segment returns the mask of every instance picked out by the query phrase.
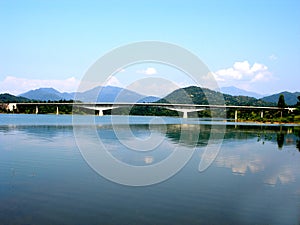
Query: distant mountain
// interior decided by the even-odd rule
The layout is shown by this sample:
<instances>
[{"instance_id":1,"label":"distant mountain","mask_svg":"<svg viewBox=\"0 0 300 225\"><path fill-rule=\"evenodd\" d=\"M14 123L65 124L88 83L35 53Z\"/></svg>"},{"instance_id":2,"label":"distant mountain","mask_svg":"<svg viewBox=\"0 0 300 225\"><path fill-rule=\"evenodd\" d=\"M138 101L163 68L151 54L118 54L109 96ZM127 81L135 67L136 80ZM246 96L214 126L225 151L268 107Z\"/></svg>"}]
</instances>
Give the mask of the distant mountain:
<instances>
[{"instance_id":1,"label":"distant mountain","mask_svg":"<svg viewBox=\"0 0 300 225\"><path fill-rule=\"evenodd\" d=\"M42 101L46 101L50 100L52 101L65 100L69 100L73 99L74 95L75 94L69 93L62 93L52 88L40 88L38 89L29 91L25 93L19 95L19 96L31 99Z\"/></svg>"},{"instance_id":2,"label":"distant mountain","mask_svg":"<svg viewBox=\"0 0 300 225\"><path fill-rule=\"evenodd\" d=\"M192 103L197 104L220 104L217 102L208 102L207 97L208 96L213 101L214 99L218 99L218 97L222 97L222 93L211 90L206 88L202 88L194 86L178 89L174 91L162 99L157 102L183 103L190 104ZM253 97L243 96L234 96L226 94L223 94L224 99L226 105L230 105L253 106L274 106L275 104L274 103L266 102L260 99L257 99Z\"/></svg>"},{"instance_id":3,"label":"distant mountain","mask_svg":"<svg viewBox=\"0 0 300 225\"><path fill-rule=\"evenodd\" d=\"M4 93L6 94L0 94L0 103L12 103L25 102L29 102L30 100L30 99L22 97L18 97L10 94Z\"/></svg>"},{"instance_id":4,"label":"distant mountain","mask_svg":"<svg viewBox=\"0 0 300 225\"><path fill-rule=\"evenodd\" d=\"M261 98L264 101L272 102L277 104L278 100L280 95L283 94L285 99L285 103L288 105L293 105L297 104L297 97L300 96L300 92L295 92L293 93L285 91L286 92L283 92L275 94Z\"/></svg>"},{"instance_id":5,"label":"distant mountain","mask_svg":"<svg viewBox=\"0 0 300 225\"><path fill-rule=\"evenodd\" d=\"M118 87L111 86L107 86L103 87L100 86L84 92L62 93L52 88L41 88L34 90L29 91L18 96L41 101L45 101L52 100L50 101L66 100L70 100L75 98L76 95L76 99L84 102L95 102L93 101L102 102L116 102L114 101L121 102L153 102L159 100L159 98L152 96L145 96L129 90Z\"/></svg>"},{"instance_id":6,"label":"distant mountain","mask_svg":"<svg viewBox=\"0 0 300 225\"><path fill-rule=\"evenodd\" d=\"M227 94L234 96L246 96L253 97L258 99L264 97L263 95L257 93L244 90L233 86L228 86L230 87L221 87L220 90L222 93Z\"/></svg>"},{"instance_id":7,"label":"distant mountain","mask_svg":"<svg viewBox=\"0 0 300 225\"><path fill-rule=\"evenodd\" d=\"M159 101L161 98L153 96L148 96L146 97L145 97L139 100L138 102L141 103L145 102L145 103L149 102L147 103Z\"/></svg>"},{"instance_id":8,"label":"distant mountain","mask_svg":"<svg viewBox=\"0 0 300 225\"><path fill-rule=\"evenodd\" d=\"M151 102L156 101L160 98L158 98L151 96L146 96L142 95L130 90L121 88L120 87L108 86L103 87L99 86L87 91L79 93L76 93L76 99L77 99L84 102L94 102L95 100L98 102ZM95 96L98 96L96 100Z\"/></svg>"}]
</instances>

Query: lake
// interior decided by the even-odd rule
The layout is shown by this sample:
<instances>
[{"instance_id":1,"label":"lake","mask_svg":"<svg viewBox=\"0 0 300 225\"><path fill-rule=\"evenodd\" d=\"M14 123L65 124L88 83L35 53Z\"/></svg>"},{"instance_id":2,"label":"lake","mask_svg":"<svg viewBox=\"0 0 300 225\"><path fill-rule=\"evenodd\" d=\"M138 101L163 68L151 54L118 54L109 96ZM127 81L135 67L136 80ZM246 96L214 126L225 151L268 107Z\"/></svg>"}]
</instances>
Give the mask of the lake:
<instances>
[{"instance_id":1,"label":"lake","mask_svg":"<svg viewBox=\"0 0 300 225\"><path fill-rule=\"evenodd\" d=\"M300 126L282 125L266 125L192 119L173 118L105 116L101 117L87 116L78 116L75 120L69 115L26 115L0 114L0 224L225 224L300 224ZM99 161L87 162L83 148L88 145L92 152L99 144L97 138L101 140L101 146L118 162L131 166L138 174L131 174L132 182L121 178L123 171L114 171L113 164L107 165L112 174L110 178L99 174L95 165ZM186 160L178 170L158 180L149 181L150 177L140 177L139 172L146 168L156 168L167 161L175 151L179 149L185 154ZM203 171L199 171L199 165L204 156L206 147L216 145L221 144L216 157L207 158L210 163ZM151 177L155 179L167 172L162 169ZM148 149L152 143L154 147Z\"/></svg>"}]
</instances>

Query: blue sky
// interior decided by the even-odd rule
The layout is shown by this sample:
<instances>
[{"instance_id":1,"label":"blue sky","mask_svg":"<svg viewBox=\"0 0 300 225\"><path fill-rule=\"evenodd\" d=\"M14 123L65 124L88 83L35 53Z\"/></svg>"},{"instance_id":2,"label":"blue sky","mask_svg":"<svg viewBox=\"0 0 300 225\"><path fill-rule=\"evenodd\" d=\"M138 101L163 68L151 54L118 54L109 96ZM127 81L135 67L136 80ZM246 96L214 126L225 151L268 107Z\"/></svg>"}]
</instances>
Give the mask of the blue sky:
<instances>
[{"instance_id":1,"label":"blue sky","mask_svg":"<svg viewBox=\"0 0 300 225\"><path fill-rule=\"evenodd\" d=\"M235 86L260 93L272 93L285 90L294 91L300 91L299 63L300 59L300 1L296 0L272 1L263 0L235 1L196 0L174 1L162 0L140 1L65 1L61 0L43 1L0 1L0 93L7 92L14 94L19 94L30 89L47 86L52 86L62 91L76 90L76 86L87 70L97 59L110 50L123 45L138 41L151 40L170 42L186 48L198 56L209 68L215 75L220 86ZM138 77L136 72L153 68L168 80L172 77L166 69L144 64L137 70L126 71L126 79L120 78L111 83L125 87ZM185 82L179 78L173 78L174 82L180 85Z\"/></svg>"}]
</instances>

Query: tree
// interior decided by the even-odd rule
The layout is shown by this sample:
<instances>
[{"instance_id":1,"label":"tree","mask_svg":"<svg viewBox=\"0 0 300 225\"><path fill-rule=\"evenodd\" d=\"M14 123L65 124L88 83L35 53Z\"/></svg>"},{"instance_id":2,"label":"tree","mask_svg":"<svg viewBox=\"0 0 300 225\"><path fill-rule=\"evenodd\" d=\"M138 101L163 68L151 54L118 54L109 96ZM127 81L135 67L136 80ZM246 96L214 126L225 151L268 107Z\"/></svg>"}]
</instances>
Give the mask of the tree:
<instances>
[{"instance_id":1,"label":"tree","mask_svg":"<svg viewBox=\"0 0 300 225\"><path fill-rule=\"evenodd\" d=\"M278 103L278 107L282 108L286 107L284 96L282 93L279 97Z\"/></svg>"},{"instance_id":2,"label":"tree","mask_svg":"<svg viewBox=\"0 0 300 225\"><path fill-rule=\"evenodd\" d=\"M300 104L300 96L297 97L298 99L297 105L299 108Z\"/></svg>"}]
</instances>

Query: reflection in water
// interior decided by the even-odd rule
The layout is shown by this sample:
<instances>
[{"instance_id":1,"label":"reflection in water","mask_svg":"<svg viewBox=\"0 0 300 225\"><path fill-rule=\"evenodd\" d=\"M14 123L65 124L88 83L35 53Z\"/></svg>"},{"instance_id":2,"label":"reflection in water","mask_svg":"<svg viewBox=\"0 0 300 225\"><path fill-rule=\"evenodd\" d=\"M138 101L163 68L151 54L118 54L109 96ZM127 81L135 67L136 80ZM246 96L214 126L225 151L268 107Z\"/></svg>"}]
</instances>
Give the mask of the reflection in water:
<instances>
[{"instance_id":1,"label":"reflection in water","mask_svg":"<svg viewBox=\"0 0 300 225\"><path fill-rule=\"evenodd\" d=\"M140 139L147 139L151 133L155 141L163 138L164 142L156 150L143 152L130 150L118 140L110 124L98 124L97 131L108 151L120 161L137 166L152 166L168 157L178 146L188 150L196 145L196 150L190 162L171 179L153 186L138 188L125 187L108 181L94 173L83 160L76 146L71 126L47 125L0 126L0 224L123 224L231 224L299 224L300 216L300 176L299 127L259 126L227 126L221 150L213 164L204 173L199 173L197 169L201 157L211 135L212 126L208 124L194 124L184 125L168 123L165 130L159 125L150 126L137 124L130 126L131 132ZM129 144L134 141L128 134L129 130L121 124L118 128L124 143ZM82 126L83 139L88 143L95 141L90 135L90 127ZM218 126L213 126L214 132L218 132ZM180 136L182 129L188 135Z\"/></svg>"},{"instance_id":2,"label":"reflection in water","mask_svg":"<svg viewBox=\"0 0 300 225\"><path fill-rule=\"evenodd\" d=\"M278 148L281 149L282 149L284 142L284 133L278 133L277 136L277 140Z\"/></svg>"},{"instance_id":3,"label":"reflection in water","mask_svg":"<svg viewBox=\"0 0 300 225\"><path fill-rule=\"evenodd\" d=\"M290 154L284 155L277 155L274 146L277 145L279 150L286 148L290 152L291 150L294 155L296 153L295 149L299 147L299 141L293 132L298 127L289 127L285 128L273 127L262 127L254 126L256 127L241 126L235 127L231 126L227 126L226 134L224 138L223 146L221 151L214 163L217 167L230 168L233 174L246 176L247 172L254 174L265 172L265 174L261 182L272 185L276 185L278 181L282 184L286 184L295 182L296 174L299 174L300 165L294 164L290 161L297 161L296 156ZM200 125L201 132L198 139L199 155L201 159L203 146L205 147L209 138L210 130L210 125ZM187 139L185 143L180 143L179 142L179 126L169 125L168 130L167 137L176 142L187 146L191 144Z\"/></svg>"},{"instance_id":4,"label":"reflection in water","mask_svg":"<svg viewBox=\"0 0 300 225\"><path fill-rule=\"evenodd\" d=\"M265 166L263 160L255 154L250 154L246 156L250 158L246 158L244 154L241 158L241 154L237 152L234 154L228 152L228 153L221 152L217 159L216 160L216 165L219 167L231 168L233 174L244 175L245 175L248 169L249 169L251 173L257 173L264 170Z\"/></svg>"},{"instance_id":5,"label":"reflection in water","mask_svg":"<svg viewBox=\"0 0 300 225\"><path fill-rule=\"evenodd\" d=\"M293 168L288 165L284 166L281 166L275 173L270 176L265 178L264 182L267 184L274 185L276 185L279 180L281 184L287 184L295 181L296 178L295 177L296 171L293 171Z\"/></svg>"},{"instance_id":6,"label":"reflection in water","mask_svg":"<svg viewBox=\"0 0 300 225\"><path fill-rule=\"evenodd\" d=\"M242 140L255 139L263 144L266 142L270 142L273 143L277 141L278 149L282 149L284 145L287 146L293 146L299 147L299 139L296 135L299 127L288 127L268 126L238 126L226 125L226 133L224 137L224 141L230 140ZM180 136L181 125L168 125L167 130L166 137L175 142L184 145L191 146L195 144L188 139L181 139L181 142L179 142ZM202 125L198 125L200 128L200 132L198 138L197 145L200 147L206 146L210 136L211 129L212 125ZM193 127L197 125L189 125L189 129L190 135L197 135L193 131ZM214 130L211 132L218 132L218 126L214 125ZM190 140L197 140L195 137ZM221 126L225 125L218 125Z\"/></svg>"},{"instance_id":7,"label":"reflection in water","mask_svg":"<svg viewBox=\"0 0 300 225\"><path fill-rule=\"evenodd\" d=\"M167 128L166 137L174 142L184 146L189 146L194 147L195 145L200 146L206 146L208 141L210 137L211 125L203 125L183 124L182 125L178 124L174 125L170 124L172 125L167 125ZM181 131L184 130L184 132L188 134L188 135L181 136Z\"/></svg>"}]
</instances>

